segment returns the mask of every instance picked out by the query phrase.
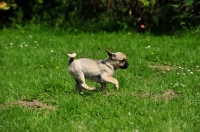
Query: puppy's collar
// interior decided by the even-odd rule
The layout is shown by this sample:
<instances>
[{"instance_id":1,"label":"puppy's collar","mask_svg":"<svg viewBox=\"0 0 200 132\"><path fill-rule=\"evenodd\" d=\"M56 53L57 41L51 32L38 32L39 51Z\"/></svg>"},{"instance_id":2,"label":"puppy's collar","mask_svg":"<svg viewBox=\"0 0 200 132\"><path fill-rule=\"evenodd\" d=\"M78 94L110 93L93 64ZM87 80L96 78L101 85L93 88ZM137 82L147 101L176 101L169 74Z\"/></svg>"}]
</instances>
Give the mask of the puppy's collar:
<instances>
[{"instance_id":1,"label":"puppy's collar","mask_svg":"<svg viewBox=\"0 0 200 132\"><path fill-rule=\"evenodd\" d=\"M105 64L105 61L103 60L99 60L98 63L98 65L103 64Z\"/></svg>"},{"instance_id":2,"label":"puppy's collar","mask_svg":"<svg viewBox=\"0 0 200 132\"><path fill-rule=\"evenodd\" d=\"M102 69L100 65L100 64L104 64L105 65L111 69L114 69L114 67L109 63L104 60L99 60L98 63L99 68Z\"/></svg>"}]
</instances>

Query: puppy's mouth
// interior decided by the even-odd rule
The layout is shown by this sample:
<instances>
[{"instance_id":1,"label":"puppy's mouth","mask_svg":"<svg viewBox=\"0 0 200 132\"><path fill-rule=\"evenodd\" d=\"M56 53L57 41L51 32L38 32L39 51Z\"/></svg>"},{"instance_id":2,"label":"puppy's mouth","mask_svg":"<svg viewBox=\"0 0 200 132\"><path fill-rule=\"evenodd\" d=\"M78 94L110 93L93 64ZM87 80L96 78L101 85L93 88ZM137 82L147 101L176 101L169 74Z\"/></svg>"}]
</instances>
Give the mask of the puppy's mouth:
<instances>
[{"instance_id":1,"label":"puppy's mouth","mask_svg":"<svg viewBox=\"0 0 200 132\"><path fill-rule=\"evenodd\" d=\"M124 65L119 67L121 69L127 69L129 66L129 64L126 60Z\"/></svg>"}]
</instances>

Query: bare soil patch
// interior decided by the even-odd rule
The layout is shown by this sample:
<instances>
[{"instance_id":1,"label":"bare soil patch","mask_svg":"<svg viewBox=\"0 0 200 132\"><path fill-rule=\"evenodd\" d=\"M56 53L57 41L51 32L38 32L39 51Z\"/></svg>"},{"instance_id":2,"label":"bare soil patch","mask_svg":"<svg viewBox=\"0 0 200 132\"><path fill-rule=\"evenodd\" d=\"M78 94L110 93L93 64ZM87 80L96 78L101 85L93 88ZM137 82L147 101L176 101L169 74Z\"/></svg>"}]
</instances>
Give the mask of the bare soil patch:
<instances>
[{"instance_id":1,"label":"bare soil patch","mask_svg":"<svg viewBox=\"0 0 200 132\"><path fill-rule=\"evenodd\" d=\"M155 101L167 101L171 99L183 96L183 95L177 93L173 90L171 89L167 89L169 90L165 90L164 92L151 93L146 91L145 92L141 92L134 95L142 98L150 98L154 100Z\"/></svg>"},{"instance_id":2,"label":"bare soil patch","mask_svg":"<svg viewBox=\"0 0 200 132\"><path fill-rule=\"evenodd\" d=\"M34 100L30 101L20 101L12 102L8 103L3 106L5 108L17 105L20 106L29 107L27 108L35 109L39 109L52 110L56 110L56 107L54 106L48 105L37 100Z\"/></svg>"},{"instance_id":3,"label":"bare soil patch","mask_svg":"<svg viewBox=\"0 0 200 132\"><path fill-rule=\"evenodd\" d=\"M117 93L119 94L114 93L106 92L105 91L104 96L128 96L126 95L130 96L134 96L144 99L148 99L148 98L153 100L154 101L166 101L176 98L184 96L182 95L184 94L180 94L171 89L167 89L169 90L166 90L162 92L152 92L154 93L147 91L132 92L130 93Z\"/></svg>"},{"instance_id":4,"label":"bare soil patch","mask_svg":"<svg viewBox=\"0 0 200 132\"><path fill-rule=\"evenodd\" d=\"M178 67L174 66L167 65L155 64L153 65L152 65L147 66L151 69L155 69L164 71L177 70L178 70Z\"/></svg>"}]
</instances>

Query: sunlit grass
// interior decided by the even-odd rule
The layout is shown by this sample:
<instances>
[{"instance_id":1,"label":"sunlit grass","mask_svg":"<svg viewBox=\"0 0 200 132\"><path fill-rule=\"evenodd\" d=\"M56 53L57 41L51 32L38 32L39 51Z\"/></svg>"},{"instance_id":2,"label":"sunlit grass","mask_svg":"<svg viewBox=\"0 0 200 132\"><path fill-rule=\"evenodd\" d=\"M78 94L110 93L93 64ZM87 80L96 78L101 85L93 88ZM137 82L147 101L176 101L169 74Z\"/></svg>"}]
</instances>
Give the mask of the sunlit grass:
<instances>
[{"instance_id":1,"label":"sunlit grass","mask_svg":"<svg viewBox=\"0 0 200 132\"><path fill-rule=\"evenodd\" d=\"M84 131L163 131L173 131L177 132L190 131L198 131L200 128L199 111L200 101L200 51L199 38L197 34L187 34L181 37L171 36L156 36L136 34L130 32L118 33L77 34L61 33L52 33L49 31L39 31L17 30L0 30L0 67L1 71L0 78L0 109L0 131ZM117 70L115 76L119 82L119 91L116 91L110 83L107 90L103 92L92 92L84 91L84 95L80 95L74 89L75 82L72 77L68 74L67 69L68 59L65 53L77 52L77 58L86 57L97 59L103 59L107 57L105 48L113 52L120 51L126 53L130 66L128 70ZM45 110L41 108L20 105L11 103L18 101L29 101L36 100L44 104L56 107L56 110ZM96 87L100 85L87 81L88 85ZM166 92L172 90L171 94Z\"/></svg>"}]
</instances>

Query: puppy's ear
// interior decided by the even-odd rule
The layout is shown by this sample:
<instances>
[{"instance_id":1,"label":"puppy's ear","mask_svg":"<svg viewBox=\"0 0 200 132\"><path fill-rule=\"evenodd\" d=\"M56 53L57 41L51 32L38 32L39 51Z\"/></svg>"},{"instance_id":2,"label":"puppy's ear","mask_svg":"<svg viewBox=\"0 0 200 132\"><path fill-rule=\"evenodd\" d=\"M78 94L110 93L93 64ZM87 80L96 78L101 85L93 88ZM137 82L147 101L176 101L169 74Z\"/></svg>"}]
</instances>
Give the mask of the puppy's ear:
<instances>
[{"instance_id":1,"label":"puppy's ear","mask_svg":"<svg viewBox=\"0 0 200 132\"><path fill-rule=\"evenodd\" d=\"M105 50L107 53L109 57L109 58L114 59L116 58L116 55L113 53L107 50Z\"/></svg>"}]
</instances>

